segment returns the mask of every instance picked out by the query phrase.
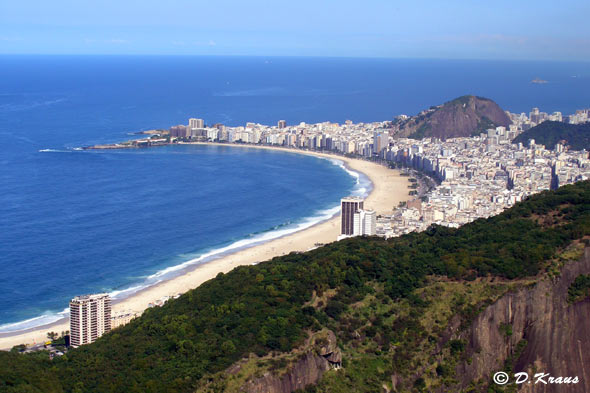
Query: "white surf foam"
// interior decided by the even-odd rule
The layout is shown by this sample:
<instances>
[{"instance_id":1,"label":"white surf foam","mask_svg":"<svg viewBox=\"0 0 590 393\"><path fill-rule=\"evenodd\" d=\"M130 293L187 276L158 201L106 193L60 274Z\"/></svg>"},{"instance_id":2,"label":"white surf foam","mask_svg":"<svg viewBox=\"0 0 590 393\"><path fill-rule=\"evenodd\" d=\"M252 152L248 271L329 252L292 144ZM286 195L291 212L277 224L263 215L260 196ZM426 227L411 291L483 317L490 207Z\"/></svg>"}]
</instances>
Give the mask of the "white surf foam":
<instances>
[{"instance_id":1,"label":"white surf foam","mask_svg":"<svg viewBox=\"0 0 590 393\"><path fill-rule=\"evenodd\" d=\"M126 289L114 291L110 293L111 297L115 299L123 299L141 290L176 276L185 269L220 258L228 254L273 240L300 231L327 220L339 213L340 206L336 206L319 212L315 215L304 219L300 222L269 231L257 234L247 238L239 240L226 246L214 249L197 256L179 264L165 268L147 277L144 283Z\"/></svg>"},{"instance_id":2,"label":"white surf foam","mask_svg":"<svg viewBox=\"0 0 590 393\"><path fill-rule=\"evenodd\" d=\"M340 204L317 212L312 216L304 218L297 223L280 226L265 232L256 234L244 239L239 240L226 246L214 249L197 256L179 264L168 267L148 276L142 284L121 290L114 291L110 293L111 297L118 299L122 299L131 295L141 290L178 275L185 269L220 258L225 255L295 233L330 219L339 213L340 209ZM365 174L354 171L345 166L343 161L336 158L326 157L320 157L318 158L325 159L338 166L356 180L356 184L352 191L352 195L366 197L372 188L372 184L369 178Z\"/></svg>"},{"instance_id":3,"label":"white surf foam","mask_svg":"<svg viewBox=\"0 0 590 393\"><path fill-rule=\"evenodd\" d=\"M21 331L46 325L53 323L69 315L69 309L65 308L62 312L57 313L53 313L49 312L39 316L25 320L13 323L9 323L0 325L0 333L9 333Z\"/></svg>"},{"instance_id":4,"label":"white surf foam","mask_svg":"<svg viewBox=\"0 0 590 393\"><path fill-rule=\"evenodd\" d=\"M356 185L352 191L352 195L364 197L367 197L372 189L372 184L369 178L365 174L354 171L350 169L345 165L343 161L334 158L320 157L331 161L335 165L339 166L345 171L352 177L356 179Z\"/></svg>"},{"instance_id":5,"label":"white surf foam","mask_svg":"<svg viewBox=\"0 0 590 393\"><path fill-rule=\"evenodd\" d=\"M123 299L156 284L179 275L184 269L220 258L225 255L292 234L328 220L337 215L340 210L340 204L326 209L318 211L312 216L304 218L297 222L275 227L268 231L252 235L249 237L219 248L213 249L179 264L165 268L147 277L141 284L110 292L110 296L116 300ZM59 313L46 313L37 317L14 323L0 325L0 333L16 332L49 324L68 316L69 308ZM356 183L352 191L352 195L366 197L372 188L372 184L369 178L365 175L347 168L343 161L336 158L320 157L327 160L341 168L350 176L354 178ZM54 152L71 152L71 150L44 149L39 151Z\"/></svg>"},{"instance_id":6,"label":"white surf foam","mask_svg":"<svg viewBox=\"0 0 590 393\"><path fill-rule=\"evenodd\" d=\"M40 149L39 152L43 152L58 153L70 153L74 151L75 150L82 150L80 149Z\"/></svg>"}]
</instances>

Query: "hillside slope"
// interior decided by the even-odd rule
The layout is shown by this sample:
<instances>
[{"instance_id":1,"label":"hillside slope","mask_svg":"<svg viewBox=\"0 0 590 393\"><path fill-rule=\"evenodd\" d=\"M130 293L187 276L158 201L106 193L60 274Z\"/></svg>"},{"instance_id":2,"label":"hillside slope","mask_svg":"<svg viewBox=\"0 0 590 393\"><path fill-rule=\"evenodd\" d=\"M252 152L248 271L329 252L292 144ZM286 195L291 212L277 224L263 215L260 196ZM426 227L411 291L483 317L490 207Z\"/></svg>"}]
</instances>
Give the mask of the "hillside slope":
<instances>
[{"instance_id":1,"label":"hillside slope","mask_svg":"<svg viewBox=\"0 0 590 393\"><path fill-rule=\"evenodd\" d=\"M458 137L467 137L479 134L489 128L494 128L498 126L507 126L512 123L505 112L492 100L485 98L473 96L463 96L432 108L404 121L399 121L393 125L398 130L395 135L402 137L409 137L418 139L426 137L436 137L442 139Z\"/></svg>"},{"instance_id":2,"label":"hillside slope","mask_svg":"<svg viewBox=\"0 0 590 393\"><path fill-rule=\"evenodd\" d=\"M586 181L534 196L498 216L468 224L458 229L439 227L389 240L378 238L354 238L331 244L306 253L295 253L253 266L237 268L228 274L223 274L159 308L148 309L142 317L104 336L95 343L70 351L66 356L49 361L44 354L0 353L0 391L13 392L271 392L284 393L304 388L309 392L341 392L424 391L457 391L457 386L487 385L492 368L478 369L469 375L461 369L476 359L477 347L471 344L486 339L479 332L507 329L482 320L483 328L472 330L479 316L510 293L521 291L558 276L566 260L578 259L590 233L590 182ZM496 365L499 369L516 348L508 346L503 357L498 355ZM536 345L526 357L530 360L542 352ZM548 296L532 299L532 303L552 301L551 291ZM590 342L583 341L581 350L590 353ZM561 326L550 326L550 331L561 333ZM568 372L581 372L574 362ZM577 330L567 330L575 339ZM468 340L470 330L476 338Z\"/></svg>"},{"instance_id":3,"label":"hillside slope","mask_svg":"<svg viewBox=\"0 0 590 393\"><path fill-rule=\"evenodd\" d=\"M578 124L570 124L552 121L546 121L522 133L513 140L513 143L522 143L526 145L530 139L534 139L536 144L542 144L548 149L553 149L557 143L561 143L573 150L590 150L590 123Z\"/></svg>"}]
</instances>

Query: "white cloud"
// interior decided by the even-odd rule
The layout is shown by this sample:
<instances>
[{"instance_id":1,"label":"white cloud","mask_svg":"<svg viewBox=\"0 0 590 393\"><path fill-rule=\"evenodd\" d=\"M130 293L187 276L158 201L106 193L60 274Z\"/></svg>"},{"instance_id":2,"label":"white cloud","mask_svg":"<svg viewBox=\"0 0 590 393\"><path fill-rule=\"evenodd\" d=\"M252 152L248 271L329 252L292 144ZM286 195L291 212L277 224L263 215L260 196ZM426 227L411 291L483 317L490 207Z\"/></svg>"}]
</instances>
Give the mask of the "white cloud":
<instances>
[{"instance_id":1,"label":"white cloud","mask_svg":"<svg viewBox=\"0 0 590 393\"><path fill-rule=\"evenodd\" d=\"M106 42L108 43L117 44L127 44L131 42L128 40L116 38L116 39L107 40Z\"/></svg>"},{"instance_id":2,"label":"white cloud","mask_svg":"<svg viewBox=\"0 0 590 393\"><path fill-rule=\"evenodd\" d=\"M217 45L216 41L212 40L210 40L206 42L204 41L199 41L193 42L193 45L196 46L207 46L212 47Z\"/></svg>"}]
</instances>

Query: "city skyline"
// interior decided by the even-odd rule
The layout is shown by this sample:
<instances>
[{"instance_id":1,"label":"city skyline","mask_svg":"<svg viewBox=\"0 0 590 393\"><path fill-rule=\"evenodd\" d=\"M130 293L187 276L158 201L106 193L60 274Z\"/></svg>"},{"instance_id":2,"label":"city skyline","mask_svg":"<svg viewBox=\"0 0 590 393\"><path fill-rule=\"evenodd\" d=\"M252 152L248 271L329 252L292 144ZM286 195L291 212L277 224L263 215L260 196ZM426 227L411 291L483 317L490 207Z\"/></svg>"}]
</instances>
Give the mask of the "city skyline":
<instances>
[{"instance_id":1,"label":"city skyline","mask_svg":"<svg viewBox=\"0 0 590 393\"><path fill-rule=\"evenodd\" d=\"M367 159L379 159L395 165L416 170L441 182L438 186L425 186L412 177L408 202L395 208L393 213L376 217L375 212L364 208L364 198L349 196L341 199L339 240L350 236L377 235L389 238L416 231L424 231L433 224L457 228L476 219L496 215L532 195L589 178L588 151L567 150L560 142L551 148L536 144L534 139L530 139L527 145L512 143L516 136L546 121L579 124L590 122L590 109L581 109L567 116L558 111L550 114L533 107L528 114L506 112L510 119L509 127L495 126L470 137L452 137L445 140L428 137L417 139L394 136L396 129L388 128L387 122L357 123L348 120L342 125L330 122L290 125L281 120L275 127L247 122L246 126L230 127L218 124L211 128L199 129L190 126L180 125L171 127L168 136L158 134L150 139L132 141L114 147L155 146L171 143L193 143L190 141L233 143L247 143L353 155ZM93 147L100 149L113 147L109 145ZM421 113L432 112L432 108Z\"/></svg>"},{"instance_id":2,"label":"city skyline","mask_svg":"<svg viewBox=\"0 0 590 393\"><path fill-rule=\"evenodd\" d=\"M198 2L179 1L171 5L151 1L143 3L106 1L99 4L80 4L65 0L59 0L50 4L37 1L0 4L0 54L221 55L254 56L301 56L478 59L590 61L590 29L585 19L590 7L586 2L574 1L559 5L546 1L512 3L502 1L491 4L480 4L457 1L442 4L432 1L411 4L376 1L361 4L348 1L337 3L327 2L318 4L306 1L295 4L258 1L242 3L231 0L213 4Z\"/></svg>"}]
</instances>

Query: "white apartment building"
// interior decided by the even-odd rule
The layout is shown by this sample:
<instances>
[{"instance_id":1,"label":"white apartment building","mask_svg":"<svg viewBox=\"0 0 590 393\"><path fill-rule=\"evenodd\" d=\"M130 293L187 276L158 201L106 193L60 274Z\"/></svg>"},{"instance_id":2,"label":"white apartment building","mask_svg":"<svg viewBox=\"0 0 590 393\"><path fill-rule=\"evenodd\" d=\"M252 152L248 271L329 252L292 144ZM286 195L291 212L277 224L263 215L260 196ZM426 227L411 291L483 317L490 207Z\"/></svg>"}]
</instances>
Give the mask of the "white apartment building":
<instances>
[{"instance_id":1,"label":"white apartment building","mask_svg":"<svg viewBox=\"0 0 590 393\"><path fill-rule=\"evenodd\" d=\"M354 227L353 236L359 236L366 235L371 236L376 235L376 215L375 211L371 210L359 210L354 213Z\"/></svg>"},{"instance_id":2,"label":"white apartment building","mask_svg":"<svg viewBox=\"0 0 590 393\"><path fill-rule=\"evenodd\" d=\"M78 346L94 342L94 341L105 333L111 330L111 302L108 294L95 294L89 295L78 296L70 301L70 333L72 346Z\"/></svg>"},{"instance_id":3,"label":"white apartment building","mask_svg":"<svg viewBox=\"0 0 590 393\"><path fill-rule=\"evenodd\" d=\"M207 129L207 139L213 141L214 141L218 140L219 130L215 128L211 128Z\"/></svg>"}]
</instances>

